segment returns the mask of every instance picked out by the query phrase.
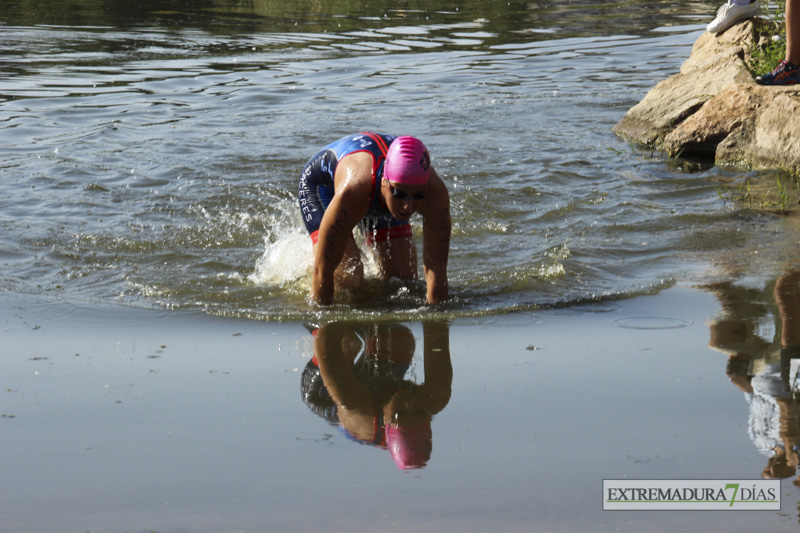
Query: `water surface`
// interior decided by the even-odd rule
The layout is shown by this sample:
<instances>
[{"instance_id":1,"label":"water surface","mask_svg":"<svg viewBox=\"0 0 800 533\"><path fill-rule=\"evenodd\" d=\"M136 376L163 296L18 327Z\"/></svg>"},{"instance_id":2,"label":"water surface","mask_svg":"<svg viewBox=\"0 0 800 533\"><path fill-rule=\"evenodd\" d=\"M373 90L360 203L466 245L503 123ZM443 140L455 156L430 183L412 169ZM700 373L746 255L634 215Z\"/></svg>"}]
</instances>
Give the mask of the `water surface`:
<instances>
[{"instance_id":1,"label":"water surface","mask_svg":"<svg viewBox=\"0 0 800 533\"><path fill-rule=\"evenodd\" d=\"M800 410L779 381L781 316L771 295L774 285L751 287L721 284L706 292L678 286L652 296L557 309L458 319L454 324L351 320L327 326L327 352L301 324L212 317L200 312L54 303L49 297L1 298L9 316L3 318L2 419L4 481L0 486L2 525L9 532L90 531L218 532L223 531L373 531L378 523L387 531L613 531L795 531L799 515L795 468L775 455L773 448L800 444L794 423ZM781 512L602 512L602 479L759 479L765 471L783 477ZM397 461L372 413L353 403L350 417L319 388L351 379L367 399L379 401L381 415L399 412L398 423L428 424L420 461ZM315 369L329 365L323 380ZM351 373L343 357L354 357ZM800 318L800 304L788 316ZM415 392L417 402L401 402Z\"/></svg>"},{"instance_id":2,"label":"water surface","mask_svg":"<svg viewBox=\"0 0 800 533\"><path fill-rule=\"evenodd\" d=\"M633 146L612 135L611 128L656 83L677 70L717 8L717 3L587 2L407 2L139 1L84 0L60 3L14 0L0 4L0 291L2 302L2 471L0 514L8 531L374 531L429 531L724 530L794 531L797 519L796 470L781 452L797 446L797 403L782 371L798 358L780 348L800 312L780 290L800 264L797 220L726 202L721 192L748 179L770 181L775 173L723 169ZM365 129L420 136L452 195L454 225L450 267L452 303L428 310L421 287L369 280L365 291L322 312L307 301L311 249L296 206L295 190L304 161L334 138ZM781 476L784 508L780 513L602 513L601 479L759 478L764 474ZM429 425L431 452L398 461L362 406L344 419L335 398L338 377L351 380L390 420ZM320 323L331 342L327 355L317 345ZM332 367L334 394L319 387ZM408 401L410 390L427 401Z\"/></svg>"},{"instance_id":3,"label":"water surface","mask_svg":"<svg viewBox=\"0 0 800 533\"><path fill-rule=\"evenodd\" d=\"M333 4L322 10L315 4L209 2L190 12L168 2L145 3L135 11L107 7L103 2L77 3L82 9L39 9L31 2L5 4L1 45L5 66L0 77L0 149L2 153L3 289L88 301L113 299L129 305L200 309L220 315L276 320L315 318L317 312L307 301L311 249L295 205L296 183L304 162L320 147L342 135L368 129L422 137L451 192L454 226L450 267L452 302L444 312L451 316L474 316L655 292L694 275L710 253L772 238L776 217L743 212L720 200L719 185L743 179L746 174L673 161L630 146L610 133L611 127L653 84L678 70L708 15L709 6L579 3L420 3L407 6ZM349 316L390 310L400 317L420 317L423 291L375 282L338 312Z\"/></svg>"}]
</instances>

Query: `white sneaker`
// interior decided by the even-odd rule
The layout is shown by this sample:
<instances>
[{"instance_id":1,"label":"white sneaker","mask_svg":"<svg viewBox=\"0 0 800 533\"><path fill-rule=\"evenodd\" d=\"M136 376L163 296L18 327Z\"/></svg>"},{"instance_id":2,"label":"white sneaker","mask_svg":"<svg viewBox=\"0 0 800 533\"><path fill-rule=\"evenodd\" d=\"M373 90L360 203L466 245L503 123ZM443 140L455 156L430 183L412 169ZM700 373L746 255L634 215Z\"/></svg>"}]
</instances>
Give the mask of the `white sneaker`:
<instances>
[{"instance_id":1,"label":"white sneaker","mask_svg":"<svg viewBox=\"0 0 800 533\"><path fill-rule=\"evenodd\" d=\"M738 21L756 16L760 10L760 6L758 0L747 5L743 6L736 4L726 3L719 8L716 18L707 27L707 31L713 33L718 33L727 29Z\"/></svg>"}]
</instances>

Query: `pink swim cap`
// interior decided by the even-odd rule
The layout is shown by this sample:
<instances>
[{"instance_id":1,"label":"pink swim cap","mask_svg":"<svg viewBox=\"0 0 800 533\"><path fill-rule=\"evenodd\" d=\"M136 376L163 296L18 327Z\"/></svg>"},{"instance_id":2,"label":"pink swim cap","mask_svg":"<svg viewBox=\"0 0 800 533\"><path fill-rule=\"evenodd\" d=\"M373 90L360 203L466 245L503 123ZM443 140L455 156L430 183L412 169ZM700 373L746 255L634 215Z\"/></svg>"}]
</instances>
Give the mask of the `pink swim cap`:
<instances>
[{"instance_id":1,"label":"pink swim cap","mask_svg":"<svg viewBox=\"0 0 800 533\"><path fill-rule=\"evenodd\" d=\"M390 454L400 470L424 468L430 458L432 449L432 436L431 425L428 421L412 426L399 426L387 425L385 431L386 441Z\"/></svg>"},{"instance_id":2,"label":"pink swim cap","mask_svg":"<svg viewBox=\"0 0 800 533\"><path fill-rule=\"evenodd\" d=\"M428 182L430 171L430 156L425 146L419 139L409 136L402 136L396 138L391 144L386 155L384 167L384 177L392 182L410 185L423 185Z\"/></svg>"}]
</instances>

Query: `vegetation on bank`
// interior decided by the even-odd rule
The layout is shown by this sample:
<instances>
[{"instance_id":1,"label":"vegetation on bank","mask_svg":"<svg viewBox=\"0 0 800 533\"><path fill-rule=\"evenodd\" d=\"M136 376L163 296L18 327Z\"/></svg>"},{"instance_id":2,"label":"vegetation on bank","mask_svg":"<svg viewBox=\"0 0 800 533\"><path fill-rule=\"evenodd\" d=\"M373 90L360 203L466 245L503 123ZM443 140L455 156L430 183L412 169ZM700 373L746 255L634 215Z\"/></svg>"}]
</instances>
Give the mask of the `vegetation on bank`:
<instances>
[{"instance_id":1,"label":"vegetation on bank","mask_svg":"<svg viewBox=\"0 0 800 533\"><path fill-rule=\"evenodd\" d=\"M797 208L800 203L800 177L791 174L778 171L773 181L759 179L757 185L748 178L739 185L738 189L717 189L721 198L739 203L753 209L760 209L785 214ZM785 57L786 51L785 0L778 0L768 6L762 18L763 24L757 27L759 39L755 39L750 47L750 61L748 66L755 77L771 72Z\"/></svg>"},{"instance_id":2,"label":"vegetation on bank","mask_svg":"<svg viewBox=\"0 0 800 533\"><path fill-rule=\"evenodd\" d=\"M775 176L773 181L762 179L752 181L749 177L742 181L736 189L726 185L720 185L714 186L721 199L725 202L731 201L751 209L756 209L785 215L795 211L800 203L800 182L797 177L779 171Z\"/></svg>"},{"instance_id":3,"label":"vegetation on bank","mask_svg":"<svg viewBox=\"0 0 800 533\"><path fill-rule=\"evenodd\" d=\"M770 72L785 58L786 44L785 5L787 0L776 0L772 13L767 6L765 14L762 18L763 24L757 27L758 35L764 39L755 39L750 47L750 64L748 65L754 76L762 75Z\"/></svg>"}]
</instances>

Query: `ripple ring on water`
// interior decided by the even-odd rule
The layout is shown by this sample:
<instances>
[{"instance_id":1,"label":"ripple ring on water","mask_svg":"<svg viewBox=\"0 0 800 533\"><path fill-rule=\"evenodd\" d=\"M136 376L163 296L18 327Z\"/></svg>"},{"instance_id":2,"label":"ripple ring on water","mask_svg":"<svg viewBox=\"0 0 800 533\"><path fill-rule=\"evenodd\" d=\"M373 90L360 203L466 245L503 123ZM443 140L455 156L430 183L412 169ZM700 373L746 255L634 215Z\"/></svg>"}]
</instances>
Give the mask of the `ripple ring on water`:
<instances>
[{"instance_id":1,"label":"ripple ring on water","mask_svg":"<svg viewBox=\"0 0 800 533\"><path fill-rule=\"evenodd\" d=\"M668 329L674 329L686 327L692 324L690 321L677 318L652 316L646 317L632 317L617 319L612 322L613 326L629 329L655 330Z\"/></svg>"}]
</instances>

